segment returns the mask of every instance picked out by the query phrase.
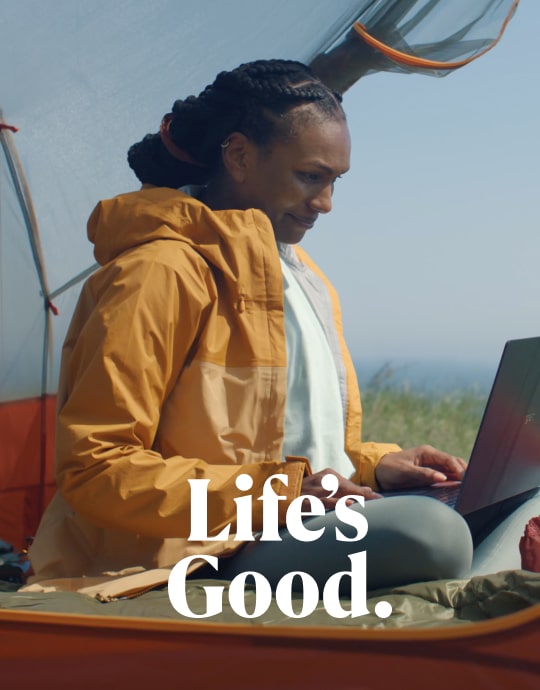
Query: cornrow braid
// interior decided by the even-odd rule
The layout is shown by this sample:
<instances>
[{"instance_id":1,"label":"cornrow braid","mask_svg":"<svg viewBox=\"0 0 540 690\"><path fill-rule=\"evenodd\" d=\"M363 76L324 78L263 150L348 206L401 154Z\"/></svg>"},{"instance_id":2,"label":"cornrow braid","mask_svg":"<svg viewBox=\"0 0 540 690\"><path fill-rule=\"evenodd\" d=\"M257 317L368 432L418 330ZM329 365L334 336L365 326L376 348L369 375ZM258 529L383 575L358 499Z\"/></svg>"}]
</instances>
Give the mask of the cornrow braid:
<instances>
[{"instance_id":1,"label":"cornrow braid","mask_svg":"<svg viewBox=\"0 0 540 690\"><path fill-rule=\"evenodd\" d=\"M294 120L285 115L301 104L313 103L322 116L340 119L345 118L341 104L341 96L330 89L304 64L290 60L258 60L243 64L231 71L224 71L196 97L192 96L174 103L168 126L169 146L160 134L149 134L140 142L132 146L128 153L128 162L141 182L176 188L189 184L204 184L211 178L221 159L221 145L232 131L242 132L260 146L264 146L276 138L290 136L294 130ZM186 154L181 161L173 153L179 150ZM193 165L189 160L197 161Z\"/></svg>"}]
</instances>

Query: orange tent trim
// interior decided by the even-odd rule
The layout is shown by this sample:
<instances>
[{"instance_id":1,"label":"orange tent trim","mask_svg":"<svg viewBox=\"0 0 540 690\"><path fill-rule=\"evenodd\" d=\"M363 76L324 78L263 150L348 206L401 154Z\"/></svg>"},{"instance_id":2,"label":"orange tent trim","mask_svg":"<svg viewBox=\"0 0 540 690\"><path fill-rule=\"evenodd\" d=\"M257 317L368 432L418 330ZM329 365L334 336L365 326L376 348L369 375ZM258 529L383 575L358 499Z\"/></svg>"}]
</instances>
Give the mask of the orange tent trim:
<instances>
[{"instance_id":1,"label":"orange tent trim","mask_svg":"<svg viewBox=\"0 0 540 690\"><path fill-rule=\"evenodd\" d=\"M484 49L475 55L459 61L446 62L431 60L408 54L393 48L372 36L360 22L356 22L353 26L359 37L369 45L382 53L391 60L397 63L408 67L438 70L453 70L464 66L479 58L495 47L502 37L519 3L519 0L514 0L513 4L504 21L498 36Z\"/></svg>"}]
</instances>

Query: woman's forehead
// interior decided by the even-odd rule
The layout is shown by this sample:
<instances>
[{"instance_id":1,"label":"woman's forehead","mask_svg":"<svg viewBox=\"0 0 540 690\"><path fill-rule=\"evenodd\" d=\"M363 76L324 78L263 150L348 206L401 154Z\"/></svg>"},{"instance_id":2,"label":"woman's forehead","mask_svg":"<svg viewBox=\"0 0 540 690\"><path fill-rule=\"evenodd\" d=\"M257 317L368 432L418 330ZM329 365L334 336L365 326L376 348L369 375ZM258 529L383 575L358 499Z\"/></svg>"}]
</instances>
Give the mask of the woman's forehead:
<instances>
[{"instance_id":1,"label":"woman's forehead","mask_svg":"<svg viewBox=\"0 0 540 690\"><path fill-rule=\"evenodd\" d=\"M350 163L350 152L351 146L349 130L345 119L327 118L320 118L307 121L304 126L295 128L295 133L283 140L275 140L275 148L290 157L300 161L310 161L322 168L326 166L333 171L337 169L344 171L348 170Z\"/></svg>"}]
</instances>

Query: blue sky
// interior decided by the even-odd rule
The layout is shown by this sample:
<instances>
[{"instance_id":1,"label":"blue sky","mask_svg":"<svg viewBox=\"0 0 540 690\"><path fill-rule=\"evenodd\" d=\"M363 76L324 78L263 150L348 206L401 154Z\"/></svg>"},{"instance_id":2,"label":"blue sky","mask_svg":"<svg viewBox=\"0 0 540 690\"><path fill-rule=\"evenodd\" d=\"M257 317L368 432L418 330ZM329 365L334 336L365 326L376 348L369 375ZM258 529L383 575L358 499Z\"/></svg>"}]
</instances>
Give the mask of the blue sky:
<instances>
[{"instance_id":1,"label":"blue sky","mask_svg":"<svg viewBox=\"0 0 540 690\"><path fill-rule=\"evenodd\" d=\"M303 245L332 279L341 296L347 341L354 358L374 357L387 361L442 359L496 364L505 340L540 334L540 274L537 267L540 257L540 91L537 86L540 61L536 48L540 23L540 2L522 1L501 42L484 57L442 79L416 75L376 74L359 81L344 98L353 140L352 170L336 186L333 211L316 225Z\"/></svg>"}]
</instances>

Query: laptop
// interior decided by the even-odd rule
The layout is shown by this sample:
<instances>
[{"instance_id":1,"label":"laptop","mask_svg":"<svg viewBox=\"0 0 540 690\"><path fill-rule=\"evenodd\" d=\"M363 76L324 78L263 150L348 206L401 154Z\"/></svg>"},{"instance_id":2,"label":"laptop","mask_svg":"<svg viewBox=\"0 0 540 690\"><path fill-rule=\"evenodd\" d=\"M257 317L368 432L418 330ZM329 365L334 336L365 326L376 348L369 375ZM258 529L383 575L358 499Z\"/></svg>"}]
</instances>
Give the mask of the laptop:
<instances>
[{"instance_id":1,"label":"laptop","mask_svg":"<svg viewBox=\"0 0 540 690\"><path fill-rule=\"evenodd\" d=\"M540 337L507 341L486 406L464 478L461 483L449 482L450 486L436 485L415 490L394 492L385 492L385 495L420 494L439 498L459 512L468 522L476 546L502 520L530 497L537 493L540 482Z\"/></svg>"}]
</instances>

